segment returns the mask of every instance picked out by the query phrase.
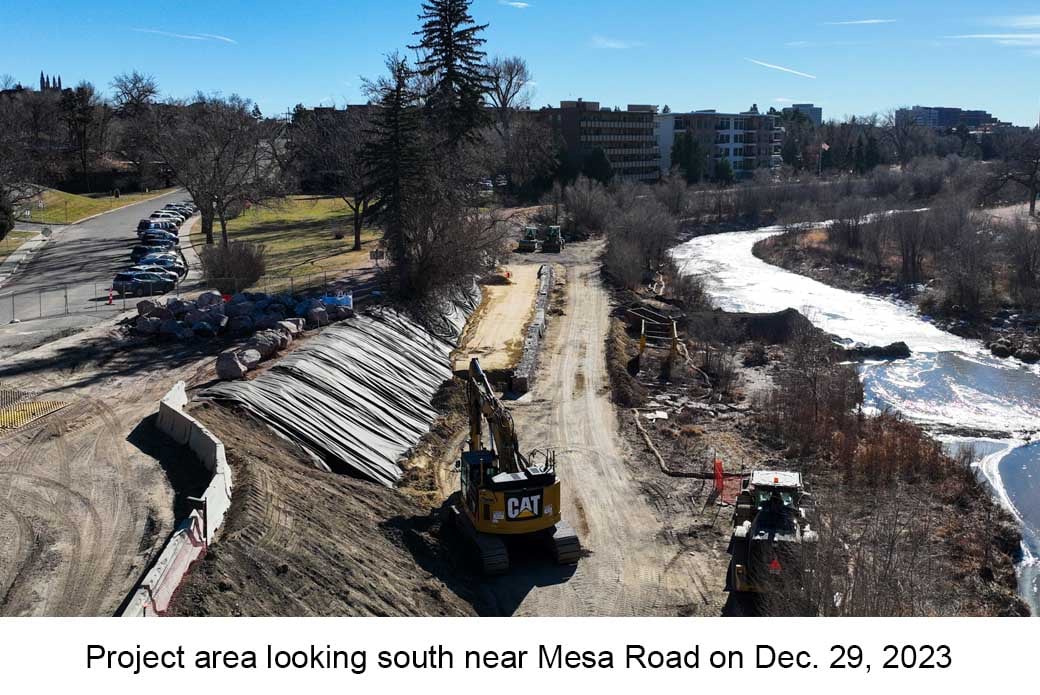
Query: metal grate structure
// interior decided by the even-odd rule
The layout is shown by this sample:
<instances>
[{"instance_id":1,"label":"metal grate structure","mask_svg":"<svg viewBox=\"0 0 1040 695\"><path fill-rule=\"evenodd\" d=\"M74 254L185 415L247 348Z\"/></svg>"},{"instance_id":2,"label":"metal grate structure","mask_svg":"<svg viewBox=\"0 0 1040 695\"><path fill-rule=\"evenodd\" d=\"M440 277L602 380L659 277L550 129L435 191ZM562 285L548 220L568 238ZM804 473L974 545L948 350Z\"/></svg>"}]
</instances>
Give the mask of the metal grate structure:
<instances>
[{"instance_id":1,"label":"metal grate structure","mask_svg":"<svg viewBox=\"0 0 1040 695\"><path fill-rule=\"evenodd\" d=\"M68 406L69 402L35 400L38 394L13 388L0 383L0 432L15 430L23 427L39 419Z\"/></svg>"}]
</instances>

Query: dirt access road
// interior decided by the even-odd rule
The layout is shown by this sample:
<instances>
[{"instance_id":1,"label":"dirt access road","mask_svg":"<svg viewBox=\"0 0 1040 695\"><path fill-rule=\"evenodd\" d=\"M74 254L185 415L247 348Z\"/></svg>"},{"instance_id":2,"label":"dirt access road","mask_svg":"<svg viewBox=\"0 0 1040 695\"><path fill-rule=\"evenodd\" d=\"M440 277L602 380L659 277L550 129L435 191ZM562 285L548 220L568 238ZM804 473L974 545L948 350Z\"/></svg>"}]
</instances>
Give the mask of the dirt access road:
<instances>
[{"instance_id":1,"label":"dirt access road","mask_svg":"<svg viewBox=\"0 0 1040 695\"><path fill-rule=\"evenodd\" d=\"M9 388L40 392L39 400L69 402L69 406L15 432L0 432L0 615L93 616L113 615L172 530L177 510L187 506L183 497L175 496L170 475L184 495L197 494L198 481L183 482L183 476L199 478L199 466L158 434L151 422L159 399L178 378L192 379L205 356L175 348L145 345L133 350L109 338L111 322L6 359L0 367L0 382Z\"/></svg>"},{"instance_id":2,"label":"dirt access road","mask_svg":"<svg viewBox=\"0 0 1040 695\"><path fill-rule=\"evenodd\" d=\"M510 403L524 450L547 446L556 448L563 491L563 517L576 528L588 553L576 567L547 566L543 558L520 559L507 576L492 579L484 585L485 598L498 614L540 616L634 616L692 614L719 615L726 597L722 590L724 563L718 550L693 549L680 539L687 529L675 527L689 521L688 517L672 518L651 502L646 486L656 465L648 460L634 460L618 434L618 414L611 400L604 348L609 326L610 298L600 276L601 241L570 245L561 256L538 255L529 262L558 261L566 267L564 315L553 317L534 390L522 399Z\"/></svg>"}]
</instances>

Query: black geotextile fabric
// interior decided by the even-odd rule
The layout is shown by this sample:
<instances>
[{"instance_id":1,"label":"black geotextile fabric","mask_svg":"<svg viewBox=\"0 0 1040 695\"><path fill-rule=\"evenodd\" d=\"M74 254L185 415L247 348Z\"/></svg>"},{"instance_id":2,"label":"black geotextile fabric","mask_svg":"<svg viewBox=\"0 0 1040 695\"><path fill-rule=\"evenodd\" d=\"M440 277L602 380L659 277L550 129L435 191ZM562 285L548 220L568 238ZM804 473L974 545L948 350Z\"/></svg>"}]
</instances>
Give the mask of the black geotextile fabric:
<instances>
[{"instance_id":1,"label":"black geotextile fabric","mask_svg":"<svg viewBox=\"0 0 1040 695\"><path fill-rule=\"evenodd\" d=\"M436 392L452 375L449 356L480 296L475 292L456 296L434 320L425 326L394 310L375 310L324 330L322 334L252 381L225 382L203 391L202 396L243 406L282 435L304 447L330 471L360 476L392 487L402 473L396 461L426 433L437 414L431 403Z\"/></svg>"}]
</instances>

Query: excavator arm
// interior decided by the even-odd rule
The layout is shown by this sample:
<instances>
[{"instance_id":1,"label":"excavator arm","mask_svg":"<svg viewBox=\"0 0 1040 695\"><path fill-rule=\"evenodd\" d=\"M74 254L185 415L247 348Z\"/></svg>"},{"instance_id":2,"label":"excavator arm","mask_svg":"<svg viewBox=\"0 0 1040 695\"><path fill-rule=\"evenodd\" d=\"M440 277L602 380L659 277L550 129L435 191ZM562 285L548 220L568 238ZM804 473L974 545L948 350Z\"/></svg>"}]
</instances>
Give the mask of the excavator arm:
<instances>
[{"instance_id":1,"label":"excavator arm","mask_svg":"<svg viewBox=\"0 0 1040 695\"><path fill-rule=\"evenodd\" d=\"M500 471L511 473L519 472L526 469L526 462L520 452L513 418L496 396L478 360L474 358L470 362L467 390L470 430L470 451L483 451L483 421L487 422L494 448L499 460Z\"/></svg>"}]
</instances>

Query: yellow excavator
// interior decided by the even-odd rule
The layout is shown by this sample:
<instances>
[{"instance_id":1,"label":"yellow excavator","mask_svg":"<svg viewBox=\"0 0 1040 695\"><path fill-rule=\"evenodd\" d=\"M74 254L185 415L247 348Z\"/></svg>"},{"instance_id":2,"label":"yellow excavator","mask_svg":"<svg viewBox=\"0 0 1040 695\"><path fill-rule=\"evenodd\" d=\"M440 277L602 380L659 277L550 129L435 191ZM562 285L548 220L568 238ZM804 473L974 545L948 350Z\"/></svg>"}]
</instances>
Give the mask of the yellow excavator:
<instances>
[{"instance_id":1,"label":"yellow excavator","mask_svg":"<svg viewBox=\"0 0 1040 695\"><path fill-rule=\"evenodd\" d=\"M502 574L510 568L506 538L527 537L543 541L558 564L572 564L577 562L581 553L580 541L572 527L562 520L560 505L560 483L556 474L555 452L550 450L536 451L526 458L520 451L512 416L496 396L478 360L474 358L470 363L467 378L467 402L470 427L469 450L462 452L459 463L461 489L449 499L449 508L458 528L476 548L484 574ZM490 432L490 449L484 442L484 421ZM537 465L530 460L540 458Z\"/></svg>"}]
</instances>

